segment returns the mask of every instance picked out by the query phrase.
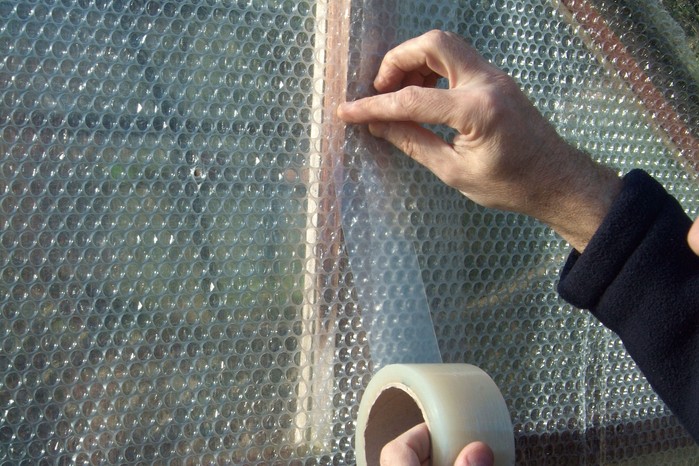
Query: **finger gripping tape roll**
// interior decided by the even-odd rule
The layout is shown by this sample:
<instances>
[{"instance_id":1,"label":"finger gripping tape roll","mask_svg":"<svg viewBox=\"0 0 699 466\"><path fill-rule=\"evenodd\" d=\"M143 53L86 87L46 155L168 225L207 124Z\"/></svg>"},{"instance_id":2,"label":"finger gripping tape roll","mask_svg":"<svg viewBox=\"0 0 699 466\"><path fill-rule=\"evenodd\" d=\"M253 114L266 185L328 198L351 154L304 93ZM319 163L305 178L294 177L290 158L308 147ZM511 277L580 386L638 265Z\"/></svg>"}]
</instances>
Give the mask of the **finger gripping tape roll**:
<instances>
[{"instance_id":1,"label":"finger gripping tape roll","mask_svg":"<svg viewBox=\"0 0 699 466\"><path fill-rule=\"evenodd\" d=\"M494 453L496 466L514 464L514 438L511 420L505 401L493 380L482 369L466 364L396 364L384 367L375 375L367 387L361 400L357 423L356 444L357 462L359 466L378 466L381 449L390 441L410 428L424 421L429 428L431 439L431 466L452 466L459 452L470 442L481 441L489 445Z\"/></svg>"}]
</instances>

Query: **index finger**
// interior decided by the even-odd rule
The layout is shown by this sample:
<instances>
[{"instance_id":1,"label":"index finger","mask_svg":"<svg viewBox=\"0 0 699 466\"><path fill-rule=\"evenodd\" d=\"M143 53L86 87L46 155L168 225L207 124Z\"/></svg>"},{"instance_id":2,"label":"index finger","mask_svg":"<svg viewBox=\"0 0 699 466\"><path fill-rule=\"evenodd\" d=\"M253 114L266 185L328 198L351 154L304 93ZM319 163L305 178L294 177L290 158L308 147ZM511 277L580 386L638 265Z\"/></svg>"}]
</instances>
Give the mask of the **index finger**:
<instances>
[{"instance_id":1,"label":"index finger","mask_svg":"<svg viewBox=\"0 0 699 466\"><path fill-rule=\"evenodd\" d=\"M488 64L481 56L458 35L448 32L434 30L402 43L388 52L382 62L374 82L374 87L380 92L391 92L399 89L405 85L406 76L418 74L426 77L433 74L449 79L450 87L456 86L484 69Z\"/></svg>"},{"instance_id":2,"label":"index finger","mask_svg":"<svg viewBox=\"0 0 699 466\"><path fill-rule=\"evenodd\" d=\"M452 109L451 102L446 90L412 86L395 92L367 97L351 102L346 102L339 105L337 109L338 116L345 122L357 124L382 121L412 121L430 124L447 124L451 126L455 124L449 117Z\"/></svg>"}]
</instances>

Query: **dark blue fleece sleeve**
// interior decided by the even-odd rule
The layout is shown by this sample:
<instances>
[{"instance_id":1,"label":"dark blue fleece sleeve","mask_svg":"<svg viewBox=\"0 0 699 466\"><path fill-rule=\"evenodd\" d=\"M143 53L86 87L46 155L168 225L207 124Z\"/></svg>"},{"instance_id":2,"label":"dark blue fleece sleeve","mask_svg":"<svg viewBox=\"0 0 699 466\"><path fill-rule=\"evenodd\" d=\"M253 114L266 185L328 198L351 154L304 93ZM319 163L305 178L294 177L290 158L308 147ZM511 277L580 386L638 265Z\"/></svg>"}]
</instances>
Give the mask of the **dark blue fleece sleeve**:
<instances>
[{"instance_id":1,"label":"dark blue fleece sleeve","mask_svg":"<svg viewBox=\"0 0 699 466\"><path fill-rule=\"evenodd\" d=\"M610 212L583 253L573 251L562 270L559 291L561 296L576 307L590 310L603 324L619 335L627 350L656 392L687 429L695 441L699 442L699 259L687 245L687 234L692 223L679 204L661 185L641 170L634 170L624 177L622 191L615 201Z\"/></svg>"}]
</instances>

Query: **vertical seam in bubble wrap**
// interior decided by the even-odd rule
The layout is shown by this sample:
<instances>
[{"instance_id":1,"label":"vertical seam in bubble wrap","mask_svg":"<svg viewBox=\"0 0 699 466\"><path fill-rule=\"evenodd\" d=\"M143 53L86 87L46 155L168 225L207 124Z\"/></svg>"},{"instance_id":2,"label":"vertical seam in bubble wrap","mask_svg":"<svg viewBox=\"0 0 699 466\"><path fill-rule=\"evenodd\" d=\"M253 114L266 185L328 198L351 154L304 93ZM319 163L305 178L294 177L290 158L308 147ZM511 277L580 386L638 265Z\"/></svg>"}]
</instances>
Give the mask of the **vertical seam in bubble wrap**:
<instances>
[{"instance_id":1,"label":"vertical seam in bubble wrap","mask_svg":"<svg viewBox=\"0 0 699 466\"><path fill-rule=\"evenodd\" d=\"M324 441L332 439L334 378L333 367L335 353L334 336L338 304L323 303L321 293L326 287L343 287L341 258L339 252L343 250L340 217L337 211L335 185L332 178L342 161L332 154L340 153L342 142L335 136L344 128L334 112L334 98L344 95L347 54L347 43L350 0L323 0L316 2L315 52L314 63L311 139L319 144L310 150L306 178L308 189L307 203L306 256L303 311L304 333L301 339L301 382L298 389L298 406L295 442L310 441L320 442L321 448L330 449ZM326 270L323 263L326 258L336 261L331 270Z\"/></svg>"}]
</instances>

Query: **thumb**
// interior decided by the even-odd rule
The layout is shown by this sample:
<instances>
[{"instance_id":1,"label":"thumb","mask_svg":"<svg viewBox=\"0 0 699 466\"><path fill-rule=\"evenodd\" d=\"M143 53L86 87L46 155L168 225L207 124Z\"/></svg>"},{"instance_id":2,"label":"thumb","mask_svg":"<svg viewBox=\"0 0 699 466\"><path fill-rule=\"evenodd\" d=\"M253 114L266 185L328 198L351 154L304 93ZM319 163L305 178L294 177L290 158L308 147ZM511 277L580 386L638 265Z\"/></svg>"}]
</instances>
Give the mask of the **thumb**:
<instances>
[{"instance_id":1,"label":"thumb","mask_svg":"<svg viewBox=\"0 0 699 466\"><path fill-rule=\"evenodd\" d=\"M690 247L695 254L699 255L699 218L694 221L694 222L688 234L688 238L687 239Z\"/></svg>"},{"instance_id":2,"label":"thumb","mask_svg":"<svg viewBox=\"0 0 699 466\"><path fill-rule=\"evenodd\" d=\"M494 466L494 455L489 446L482 442L477 441L469 444L462 450L455 461L454 466Z\"/></svg>"}]
</instances>

